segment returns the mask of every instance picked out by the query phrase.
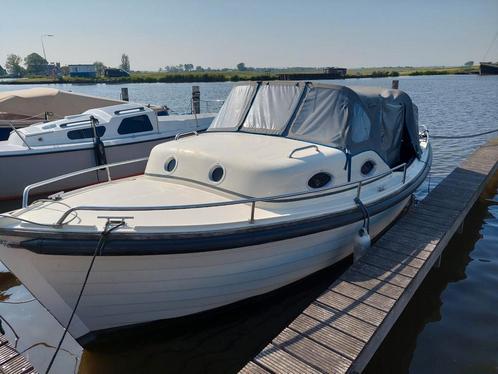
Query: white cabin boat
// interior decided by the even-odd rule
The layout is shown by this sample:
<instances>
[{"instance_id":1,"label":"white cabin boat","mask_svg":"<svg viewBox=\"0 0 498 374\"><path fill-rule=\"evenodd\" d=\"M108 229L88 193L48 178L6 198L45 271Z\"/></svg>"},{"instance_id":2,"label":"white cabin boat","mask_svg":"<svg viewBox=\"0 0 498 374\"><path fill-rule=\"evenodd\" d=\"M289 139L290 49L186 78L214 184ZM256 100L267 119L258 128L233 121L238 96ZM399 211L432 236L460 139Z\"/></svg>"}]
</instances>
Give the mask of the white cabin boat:
<instances>
[{"instance_id":1,"label":"white cabin boat","mask_svg":"<svg viewBox=\"0 0 498 374\"><path fill-rule=\"evenodd\" d=\"M37 87L33 88L0 92L0 140L6 140L9 134L12 130L12 125L16 128L21 128L34 124L63 118L65 116L78 114L90 109L126 103L124 101L75 93L52 88L42 87Z\"/></svg>"},{"instance_id":2,"label":"white cabin boat","mask_svg":"<svg viewBox=\"0 0 498 374\"><path fill-rule=\"evenodd\" d=\"M234 88L207 132L158 145L152 150L144 175L99 184L28 205L0 217L0 259L64 325L68 322L93 256L97 256L68 332L83 343L95 333L113 328L189 315L216 308L277 289L333 264L352 253L354 236L364 229L374 238L396 219L427 175L431 164L431 152L427 132L419 134L415 108L407 95L400 90L362 89L308 83L272 82L239 85Z\"/></svg>"},{"instance_id":3,"label":"white cabin boat","mask_svg":"<svg viewBox=\"0 0 498 374\"><path fill-rule=\"evenodd\" d=\"M40 123L12 131L6 141L0 141L0 175L6 176L0 180L0 200L6 200L20 197L25 186L43 180L79 170L108 163L122 162L127 160L147 157L154 146L171 139L180 133L205 130L214 118L214 114L157 116L153 110L145 106L129 103L88 110L81 114L66 116L62 119L45 123ZM36 189L35 193L43 193L71 189L96 183L107 179L105 172L99 170ZM113 170L113 177L117 178L144 173L145 161L141 163L127 164Z\"/></svg>"}]
</instances>

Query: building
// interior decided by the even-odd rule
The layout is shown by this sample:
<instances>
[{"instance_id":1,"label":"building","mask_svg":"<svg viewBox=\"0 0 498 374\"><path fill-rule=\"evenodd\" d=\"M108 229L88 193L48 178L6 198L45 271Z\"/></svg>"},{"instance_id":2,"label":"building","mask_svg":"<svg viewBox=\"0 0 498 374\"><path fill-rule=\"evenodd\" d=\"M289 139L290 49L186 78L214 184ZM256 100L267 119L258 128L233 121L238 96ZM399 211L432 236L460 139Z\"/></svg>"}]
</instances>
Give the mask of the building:
<instances>
[{"instance_id":1,"label":"building","mask_svg":"<svg viewBox=\"0 0 498 374\"><path fill-rule=\"evenodd\" d=\"M118 68L106 68L105 71L105 76L108 77L129 77L130 75L129 73L122 69Z\"/></svg>"},{"instance_id":2,"label":"building","mask_svg":"<svg viewBox=\"0 0 498 374\"><path fill-rule=\"evenodd\" d=\"M97 75L95 66L92 64L74 64L72 65L68 65L69 69L69 75L72 77L96 78L96 74Z\"/></svg>"},{"instance_id":3,"label":"building","mask_svg":"<svg viewBox=\"0 0 498 374\"><path fill-rule=\"evenodd\" d=\"M279 74L278 79L280 80L316 80L337 79L341 79L345 78L347 73L347 68L330 67L326 67L328 68L324 68L322 72L312 73L291 73Z\"/></svg>"}]
</instances>

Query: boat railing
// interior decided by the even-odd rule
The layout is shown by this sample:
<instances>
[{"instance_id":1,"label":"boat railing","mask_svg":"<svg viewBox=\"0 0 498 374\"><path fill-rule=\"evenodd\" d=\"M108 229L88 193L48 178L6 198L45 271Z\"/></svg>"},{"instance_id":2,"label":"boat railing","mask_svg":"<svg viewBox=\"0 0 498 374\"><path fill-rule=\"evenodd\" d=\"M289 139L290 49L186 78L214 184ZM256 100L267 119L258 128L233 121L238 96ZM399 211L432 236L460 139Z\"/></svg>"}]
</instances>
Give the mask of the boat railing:
<instances>
[{"instance_id":1,"label":"boat railing","mask_svg":"<svg viewBox=\"0 0 498 374\"><path fill-rule=\"evenodd\" d=\"M22 203L22 207L25 208L28 206L29 200L29 194L31 190L66 179L74 177L83 174L104 169L105 169L107 176L107 180L108 182L112 181L110 170L113 167L119 166L146 161L148 160L148 156L143 158L135 159L92 167L65 174L55 177L48 179L26 186L23 192Z\"/></svg>"},{"instance_id":2,"label":"boat railing","mask_svg":"<svg viewBox=\"0 0 498 374\"><path fill-rule=\"evenodd\" d=\"M313 191L306 191L256 198L246 198L228 201L196 204L157 206L79 206L73 207L64 212L55 225L59 226L63 225L67 217L72 213L78 211L111 211L115 212L144 211L164 211L209 208L235 205L250 204L251 208L249 222L254 224L255 220L255 211L257 203L284 203L300 201L328 196L356 189L356 197L360 198L361 192L363 187L387 176L399 171L403 172L402 179L402 184L406 183L407 164L404 163L392 168L388 171L375 176L370 177L360 181L350 182L323 189L319 192ZM94 167L71 173L33 184L26 187L23 194L23 208L28 207L29 190L51 183L79 175L85 173L105 168L107 172L108 181L111 181L110 168L118 166L147 160L147 158L132 160Z\"/></svg>"}]
</instances>

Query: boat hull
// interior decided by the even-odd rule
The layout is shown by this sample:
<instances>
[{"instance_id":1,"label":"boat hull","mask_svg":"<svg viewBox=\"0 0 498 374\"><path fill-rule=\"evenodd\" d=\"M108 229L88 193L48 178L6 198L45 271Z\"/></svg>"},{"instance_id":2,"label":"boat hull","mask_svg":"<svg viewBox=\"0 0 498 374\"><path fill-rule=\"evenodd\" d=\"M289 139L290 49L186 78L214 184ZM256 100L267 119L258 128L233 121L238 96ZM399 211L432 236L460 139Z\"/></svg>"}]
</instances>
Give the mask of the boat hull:
<instances>
[{"instance_id":1,"label":"boat hull","mask_svg":"<svg viewBox=\"0 0 498 374\"><path fill-rule=\"evenodd\" d=\"M131 256L104 256L97 257L82 299L69 330L74 337L87 342L84 336L101 330L184 316L206 311L269 292L296 281L333 264L351 254L354 236L363 224L359 221L341 227L302 236L250 246L202 252ZM90 262L91 256L78 256L38 254L27 249L11 247L4 243L0 243L0 254L3 262L58 320L65 326L74 305ZM374 238L397 217L408 202L409 196L387 210L370 217L370 233Z\"/></svg>"}]
</instances>

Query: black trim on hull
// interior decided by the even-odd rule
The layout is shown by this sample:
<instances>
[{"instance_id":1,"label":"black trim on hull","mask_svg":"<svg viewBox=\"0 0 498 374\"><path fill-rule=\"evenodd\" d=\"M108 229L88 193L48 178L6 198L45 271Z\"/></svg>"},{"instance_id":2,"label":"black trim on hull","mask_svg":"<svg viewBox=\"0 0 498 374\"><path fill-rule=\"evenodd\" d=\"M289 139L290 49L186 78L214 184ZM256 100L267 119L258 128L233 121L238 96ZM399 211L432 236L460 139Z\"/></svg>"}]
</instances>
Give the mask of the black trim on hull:
<instances>
[{"instance_id":1,"label":"black trim on hull","mask_svg":"<svg viewBox=\"0 0 498 374\"><path fill-rule=\"evenodd\" d=\"M249 227L248 228L205 233L167 234L113 234L106 245L103 256L129 256L179 254L213 251L257 245L299 237L329 230L363 220L363 216L357 207L349 210L295 221L270 225ZM73 234L55 234L56 238L47 238L47 233L31 233L39 236L44 234L45 238L35 238L22 241L18 246L39 254L56 255L92 256L98 241L96 237L91 239L87 236L80 239ZM394 206L410 196L420 186L430 170L431 152L428 161L422 172L400 192L392 194L383 200L367 205L370 216L378 214ZM26 232L18 235L27 236L31 234Z\"/></svg>"}]
</instances>

